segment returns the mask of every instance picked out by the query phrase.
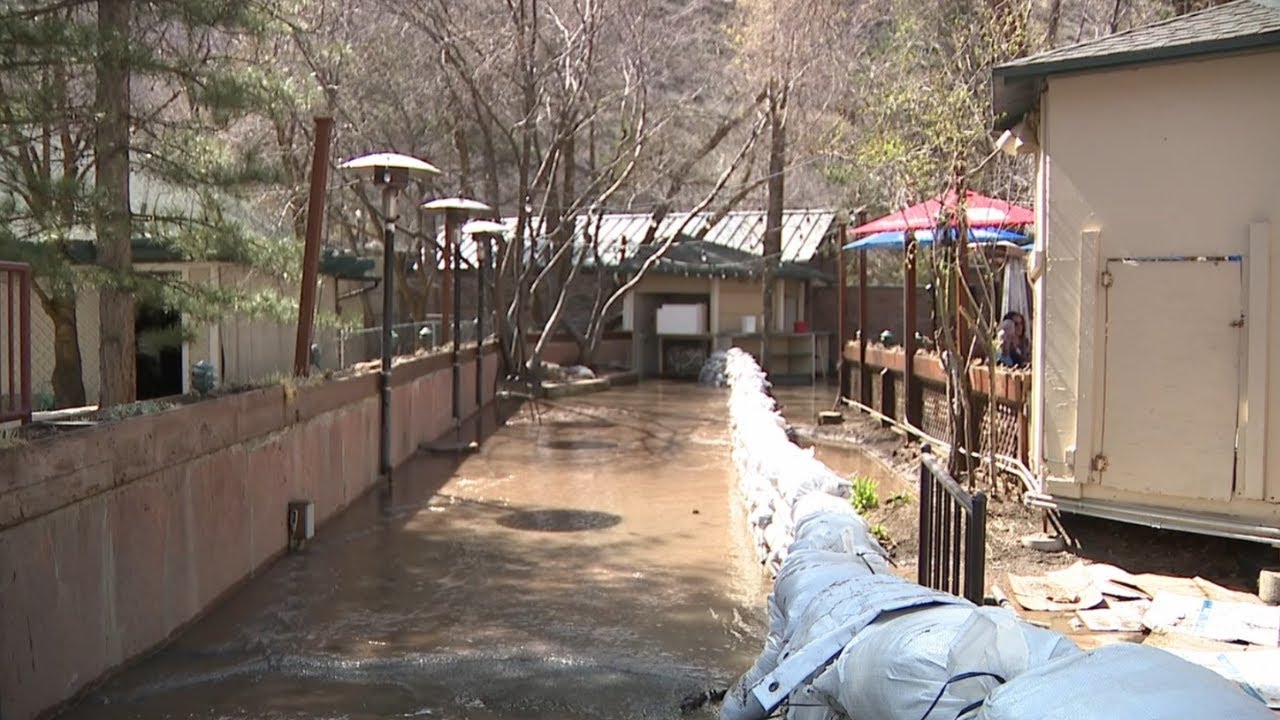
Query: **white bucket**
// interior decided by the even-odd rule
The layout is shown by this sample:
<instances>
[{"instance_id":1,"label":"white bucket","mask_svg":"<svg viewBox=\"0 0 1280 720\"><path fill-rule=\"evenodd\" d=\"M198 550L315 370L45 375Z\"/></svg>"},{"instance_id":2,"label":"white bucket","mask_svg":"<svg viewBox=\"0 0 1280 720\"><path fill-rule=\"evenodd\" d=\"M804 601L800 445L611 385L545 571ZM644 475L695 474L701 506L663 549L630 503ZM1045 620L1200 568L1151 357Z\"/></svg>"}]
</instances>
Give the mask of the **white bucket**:
<instances>
[{"instance_id":1,"label":"white bucket","mask_svg":"<svg viewBox=\"0 0 1280 720\"><path fill-rule=\"evenodd\" d=\"M741 317L742 323L742 332L748 334L755 333L757 326L757 318L753 315L747 315Z\"/></svg>"}]
</instances>

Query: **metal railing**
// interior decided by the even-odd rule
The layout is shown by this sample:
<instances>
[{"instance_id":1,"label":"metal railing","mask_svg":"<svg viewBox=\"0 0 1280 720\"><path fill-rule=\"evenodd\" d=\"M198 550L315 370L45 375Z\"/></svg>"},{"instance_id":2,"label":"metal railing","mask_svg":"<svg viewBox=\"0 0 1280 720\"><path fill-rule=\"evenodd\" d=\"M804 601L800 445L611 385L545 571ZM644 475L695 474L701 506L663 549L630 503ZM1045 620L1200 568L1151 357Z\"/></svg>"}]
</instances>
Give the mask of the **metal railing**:
<instances>
[{"instance_id":1,"label":"metal railing","mask_svg":"<svg viewBox=\"0 0 1280 720\"><path fill-rule=\"evenodd\" d=\"M381 356L382 327L375 326L353 330L338 330L327 333L315 341L320 350L312 362L322 369L331 370L345 369L360 363L378 360ZM436 314L422 321L399 323L392 326L392 352L394 356L409 355L422 351L433 350L444 346L440 315ZM464 344L474 342L477 335L477 321L473 318L460 320L460 343ZM492 321L486 318L486 329L492 329Z\"/></svg>"},{"instance_id":2,"label":"metal railing","mask_svg":"<svg viewBox=\"0 0 1280 720\"><path fill-rule=\"evenodd\" d=\"M25 423L30 421L33 408L31 361L31 289L32 275L30 266L24 263L0 262L0 283L4 289L3 313L0 317L0 365L0 422L19 420Z\"/></svg>"},{"instance_id":3,"label":"metal railing","mask_svg":"<svg viewBox=\"0 0 1280 720\"><path fill-rule=\"evenodd\" d=\"M986 496L980 492L972 494L963 489L932 454L929 446L924 446L920 462L919 557L918 566L918 582L923 586L952 593L981 605L984 597L986 533Z\"/></svg>"}]
</instances>

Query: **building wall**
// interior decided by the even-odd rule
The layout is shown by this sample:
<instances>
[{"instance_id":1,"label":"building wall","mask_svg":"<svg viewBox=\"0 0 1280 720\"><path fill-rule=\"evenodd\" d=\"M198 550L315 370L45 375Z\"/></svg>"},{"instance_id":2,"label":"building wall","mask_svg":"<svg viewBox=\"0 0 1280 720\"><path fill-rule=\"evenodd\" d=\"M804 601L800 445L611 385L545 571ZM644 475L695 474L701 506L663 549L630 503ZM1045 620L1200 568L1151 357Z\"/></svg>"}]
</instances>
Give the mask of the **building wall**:
<instances>
[{"instance_id":1,"label":"building wall","mask_svg":"<svg viewBox=\"0 0 1280 720\"><path fill-rule=\"evenodd\" d=\"M1036 367L1036 448L1039 468L1054 478L1072 481L1073 487L1057 487L1055 491L1099 498L1177 504L1176 500L1151 496L1133 497L1107 489L1089 469L1101 434L1105 313L1101 280L1106 258L1196 255L1245 255L1244 275L1255 280L1247 290L1247 313L1256 320L1247 324L1254 364L1240 373L1250 409L1241 416L1266 421L1266 432L1244 454L1256 471L1265 462L1268 498L1280 494L1280 450L1267 453L1262 445L1280 448L1280 378L1267 379L1265 367L1280 358L1280 310L1271 288L1280 277L1280 248L1276 248L1280 213L1280 51L1050 78L1041 106L1039 236L1046 270L1035 289L1039 326L1033 334ZM1276 517L1276 506L1237 501L1213 510ZM1168 378L1169 387L1198 382L1195 377ZM1151 358L1151 372L1162 372L1159 358ZM1163 442L1179 444L1177 436Z\"/></svg>"},{"instance_id":2,"label":"building wall","mask_svg":"<svg viewBox=\"0 0 1280 720\"><path fill-rule=\"evenodd\" d=\"M220 380L233 384L251 384L292 370L294 348L296 340L296 323L231 316L218 323L193 324L190 319L184 319L184 324L192 335L185 348L184 389L189 384L190 366L204 359L215 363ZM168 264L140 266L141 270L179 271L187 282L199 284L212 284L251 290L274 288L290 296L296 295L297 289L249 268L226 264L196 263ZM99 358L100 341L99 296L96 288L86 287L80 290L77 302L77 320L83 380L88 404L97 404L100 389ZM32 292L32 385L38 404L42 395L51 393L55 356L53 322ZM320 284L318 302L319 313L333 314L340 285L346 290L359 284L325 277ZM358 297L342 301L341 312L358 316L360 312ZM318 327L315 335L322 340L327 331Z\"/></svg>"},{"instance_id":3,"label":"building wall","mask_svg":"<svg viewBox=\"0 0 1280 720\"><path fill-rule=\"evenodd\" d=\"M707 309L714 312L718 322L713 327L717 332L735 334L742 331L742 316L753 315L757 318L757 328L763 319L762 300L762 283L757 280L732 278L719 279L662 275L654 275L644 277L632 292L639 294L704 294L710 296L715 292L718 296L717 307ZM807 301L803 296L804 283L792 280L779 280L775 296L778 305L775 317L777 329L791 332L791 327L783 325L782 308L783 298L792 298L803 315Z\"/></svg>"}]
</instances>

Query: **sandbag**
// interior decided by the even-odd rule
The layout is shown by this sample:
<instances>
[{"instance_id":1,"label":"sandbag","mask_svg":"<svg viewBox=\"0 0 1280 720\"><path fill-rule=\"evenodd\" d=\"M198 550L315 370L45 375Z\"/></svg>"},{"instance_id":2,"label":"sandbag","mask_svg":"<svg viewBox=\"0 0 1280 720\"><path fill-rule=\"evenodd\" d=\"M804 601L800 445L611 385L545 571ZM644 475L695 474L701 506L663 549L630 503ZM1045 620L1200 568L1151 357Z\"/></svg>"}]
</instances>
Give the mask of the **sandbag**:
<instances>
[{"instance_id":1,"label":"sandbag","mask_svg":"<svg viewBox=\"0 0 1280 720\"><path fill-rule=\"evenodd\" d=\"M990 693L981 708L968 717L976 720L1112 720L1119 718L1149 720L1275 720L1275 716L1262 702L1248 695L1235 684L1210 670L1191 663L1163 650L1143 645L1119 643L1078 655L1061 658L1013 678Z\"/></svg>"},{"instance_id":2,"label":"sandbag","mask_svg":"<svg viewBox=\"0 0 1280 720\"><path fill-rule=\"evenodd\" d=\"M1020 622L1008 610L957 606L930 606L882 616L852 641L834 664L812 683L823 699L852 717L885 720L920 720L927 717L952 719L965 709L979 703L1002 682L1059 657L1079 655L1081 651L1062 635Z\"/></svg>"}]
</instances>

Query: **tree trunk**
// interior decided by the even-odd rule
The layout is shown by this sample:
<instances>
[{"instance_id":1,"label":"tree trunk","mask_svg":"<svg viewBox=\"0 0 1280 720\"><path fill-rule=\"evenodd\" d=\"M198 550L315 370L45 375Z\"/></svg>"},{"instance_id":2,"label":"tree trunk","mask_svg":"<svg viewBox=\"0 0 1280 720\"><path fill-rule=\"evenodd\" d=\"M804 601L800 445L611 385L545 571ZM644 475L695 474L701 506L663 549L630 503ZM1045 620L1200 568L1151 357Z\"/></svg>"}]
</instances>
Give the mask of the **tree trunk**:
<instances>
[{"instance_id":1,"label":"tree trunk","mask_svg":"<svg viewBox=\"0 0 1280 720\"><path fill-rule=\"evenodd\" d=\"M1048 16L1046 31L1046 46L1051 49L1056 46L1061 18L1061 14L1062 0L1051 0Z\"/></svg>"},{"instance_id":2,"label":"tree trunk","mask_svg":"<svg viewBox=\"0 0 1280 720\"><path fill-rule=\"evenodd\" d=\"M761 329L761 365L767 372L770 368L770 364L775 318L775 284L781 256L781 243L784 201L784 180L786 156L785 115L785 90L780 93L774 90L769 94L768 107L770 131L766 215L766 224L763 242L764 269L763 276L762 305L763 325Z\"/></svg>"},{"instance_id":3,"label":"tree trunk","mask_svg":"<svg viewBox=\"0 0 1280 720\"><path fill-rule=\"evenodd\" d=\"M52 389L57 407L80 407L87 404L78 334L75 290L48 294L37 289L36 293L43 310L51 319L54 330L54 365L52 377Z\"/></svg>"},{"instance_id":4,"label":"tree trunk","mask_svg":"<svg viewBox=\"0 0 1280 720\"><path fill-rule=\"evenodd\" d=\"M136 397L136 359L134 299L123 282L131 270L130 162L129 155L130 70L127 57L131 18L131 0L97 0L99 46L96 64L96 91L95 106L98 122L95 140L96 190L95 218L98 262L109 276L100 289L100 407L132 402Z\"/></svg>"}]
</instances>

